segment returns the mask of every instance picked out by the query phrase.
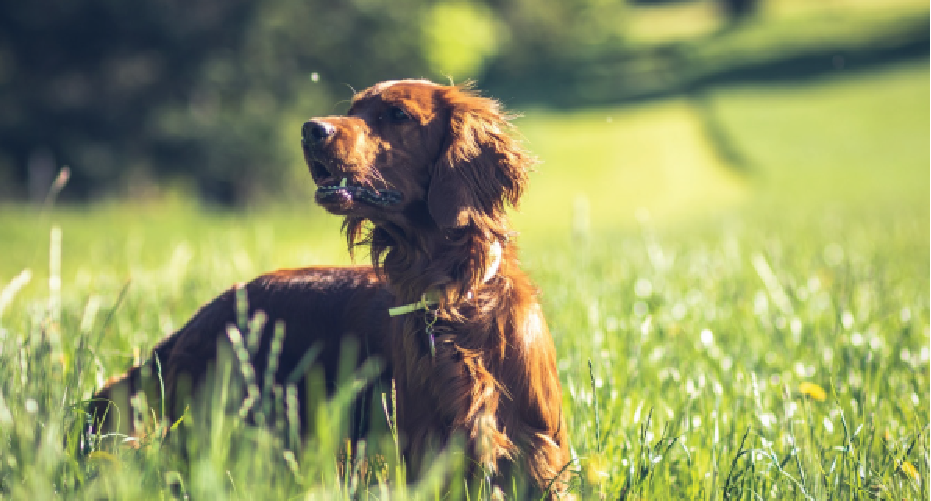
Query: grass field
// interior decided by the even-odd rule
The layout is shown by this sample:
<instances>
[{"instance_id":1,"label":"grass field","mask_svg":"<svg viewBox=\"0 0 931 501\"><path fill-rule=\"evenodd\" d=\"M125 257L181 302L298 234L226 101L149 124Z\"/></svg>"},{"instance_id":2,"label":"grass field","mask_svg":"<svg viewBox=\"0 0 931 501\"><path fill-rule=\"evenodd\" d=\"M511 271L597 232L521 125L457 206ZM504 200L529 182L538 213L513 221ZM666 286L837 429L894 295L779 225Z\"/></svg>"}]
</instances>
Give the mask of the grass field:
<instances>
[{"instance_id":1,"label":"grass field","mask_svg":"<svg viewBox=\"0 0 931 501\"><path fill-rule=\"evenodd\" d=\"M583 466L578 477L587 498L674 499L867 499L927 499L931 493L929 431L929 68L922 64L790 86L719 89L709 97L725 132L749 162L746 171L734 170L710 147L693 104L685 99L567 113L528 109L518 123L530 148L543 159L518 217L525 265L537 282L557 348L571 435ZM137 361L162 336L177 328L203 303L233 283L276 267L348 262L335 220L308 205L235 214L210 212L193 204L111 203L89 208L58 208L46 213L14 205L0 209L0 495L12 499L136 498L161 499L187 495L194 499L439 499L438 474L406 487L401 470L389 460L381 482L366 487L336 474L336 429L322 425L302 449L230 417L197 435L185 464L157 441L81 460L64 440L80 421L80 405L102 381ZM332 427L338 401L319 412ZM52 228L61 228L61 247L49 246ZM434 473L456 463L455 457L438 462ZM26 268L29 280L19 291L17 279Z\"/></svg>"}]
</instances>

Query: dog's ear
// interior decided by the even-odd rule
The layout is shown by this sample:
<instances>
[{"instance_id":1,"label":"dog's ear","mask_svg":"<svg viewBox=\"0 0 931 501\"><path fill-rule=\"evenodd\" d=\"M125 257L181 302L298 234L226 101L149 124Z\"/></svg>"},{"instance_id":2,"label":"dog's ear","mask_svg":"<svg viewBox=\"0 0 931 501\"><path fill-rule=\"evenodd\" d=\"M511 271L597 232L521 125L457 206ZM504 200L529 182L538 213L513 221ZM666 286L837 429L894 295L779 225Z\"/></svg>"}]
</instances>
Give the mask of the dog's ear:
<instances>
[{"instance_id":1,"label":"dog's ear","mask_svg":"<svg viewBox=\"0 0 931 501\"><path fill-rule=\"evenodd\" d=\"M510 117L504 114L495 100L479 96L465 88L449 87L441 98L449 112L447 137L443 152L433 166L427 196L428 211L441 229L461 228L480 221L500 221L504 214L506 203L516 207L527 181L529 172L535 161L509 133L512 127L508 121Z\"/></svg>"}]
</instances>

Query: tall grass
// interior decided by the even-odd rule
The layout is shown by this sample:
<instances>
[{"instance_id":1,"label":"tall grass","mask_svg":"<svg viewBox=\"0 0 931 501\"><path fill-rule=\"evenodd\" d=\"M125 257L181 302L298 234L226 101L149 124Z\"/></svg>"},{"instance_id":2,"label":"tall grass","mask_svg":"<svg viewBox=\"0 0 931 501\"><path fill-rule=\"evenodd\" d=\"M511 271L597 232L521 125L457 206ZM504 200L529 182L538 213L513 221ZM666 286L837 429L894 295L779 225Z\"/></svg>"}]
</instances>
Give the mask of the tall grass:
<instances>
[{"instance_id":1,"label":"tall grass","mask_svg":"<svg viewBox=\"0 0 931 501\"><path fill-rule=\"evenodd\" d=\"M926 484L910 474L912 466L926 479L928 464L928 279L927 249L884 247L904 236L880 227L836 228L830 220L771 222L758 231L759 218L694 231L656 232L646 222L640 235L593 241L567 252L554 250L534 263L559 351L576 444L582 457L589 459L609 498L624 494L651 498L784 497L812 498L885 496L914 499L927 496ZM594 365L594 390L587 374L587 360ZM596 408L602 429L594 429Z\"/></svg>"}]
</instances>

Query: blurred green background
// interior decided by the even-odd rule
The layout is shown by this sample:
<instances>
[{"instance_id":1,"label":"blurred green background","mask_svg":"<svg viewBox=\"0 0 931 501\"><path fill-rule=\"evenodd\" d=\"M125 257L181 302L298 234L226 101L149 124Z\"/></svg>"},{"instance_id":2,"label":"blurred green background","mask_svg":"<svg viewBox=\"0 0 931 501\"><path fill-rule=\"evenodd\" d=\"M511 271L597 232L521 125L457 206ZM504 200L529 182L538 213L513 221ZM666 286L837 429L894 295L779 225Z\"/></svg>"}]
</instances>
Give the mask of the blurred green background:
<instances>
[{"instance_id":1,"label":"blurred green background","mask_svg":"<svg viewBox=\"0 0 931 501\"><path fill-rule=\"evenodd\" d=\"M427 77L438 82L476 80L480 89L525 113L529 145L546 163L541 171L561 178L576 169L607 169L620 181L618 196L655 201L653 168L679 179L680 188L669 186L659 196L687 201L699 182L711 198L734 200L768 152L750 150L768 141L790 147L775 127L795 128L790 122L765 124L754 134L745 134L754 113L774 113L779 99L792 99L788 90L827 79L881 72L893 61L927 61L929 39L928 2L912 0L628 0L547 0L487 1L351 0L337 3L318 0L81 1L4 2L0 13L0 200L43 203L61 166L70 168L70 178L60 197L65 201L146 200L195 197L214 205L241 206L306 199L311 189L297 152L298 125L307 117L344 112L353 90L390 78ZM800 99L877 100L881 96L825 91L827 95ZM833 116L821 116L818 130L850 122L841 103ZM748 84L759 91L742 91L734 102L726 88ZM571 162L554 150L578 145ZM624 149L613 153L599 149L613 142ZM568 183L578 187L587 184L577 175Z\"/></svg>"}]
</instances>

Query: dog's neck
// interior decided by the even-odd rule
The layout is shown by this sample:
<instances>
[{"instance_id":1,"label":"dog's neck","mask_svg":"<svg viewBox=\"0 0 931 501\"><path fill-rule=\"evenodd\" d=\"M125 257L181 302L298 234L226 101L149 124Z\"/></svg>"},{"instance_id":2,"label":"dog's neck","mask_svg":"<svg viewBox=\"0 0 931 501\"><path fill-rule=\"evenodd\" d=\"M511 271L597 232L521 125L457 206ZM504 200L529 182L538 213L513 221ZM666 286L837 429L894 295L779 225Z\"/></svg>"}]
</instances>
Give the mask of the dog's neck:
<instances>
[{"instance_id":1,"label":"dog's neck","mask_svg":"<svg viewBox=\"0 0 931 501\"><path fill-rule=\"evenodd\" d=\"M442 297L442 304L456 304L468 300L472 292L504 272L503 265L507 244L491 234L474 231L465 231L453 233L433 232L406 232L400 228L382 228L372 235L372 252L383 249L375 263L385 275L389 286L399 302L405 304L420 301L425 293Z\"/></svg>"},{"instance_id":2,"label":"dog's neck","mask_svg":"<svg viewBox=\"0 0 931 501\"><path fill-rule=\"evenodd\" d=\"M422 294L418 301L405 304L395 307L389 308L389 316L399 316L419 310L424 310L429 309L435 306L440 302L441 298L438 292L434 290L428 290ZM482 278L482 284L486 283L494 277L498 272L501 264L502 256L502 247L498 240L494 240L490 246L485 261L486 265L484 274ZM471 291L468 296L471 297Z\"/></svg>"}]
</instances>

